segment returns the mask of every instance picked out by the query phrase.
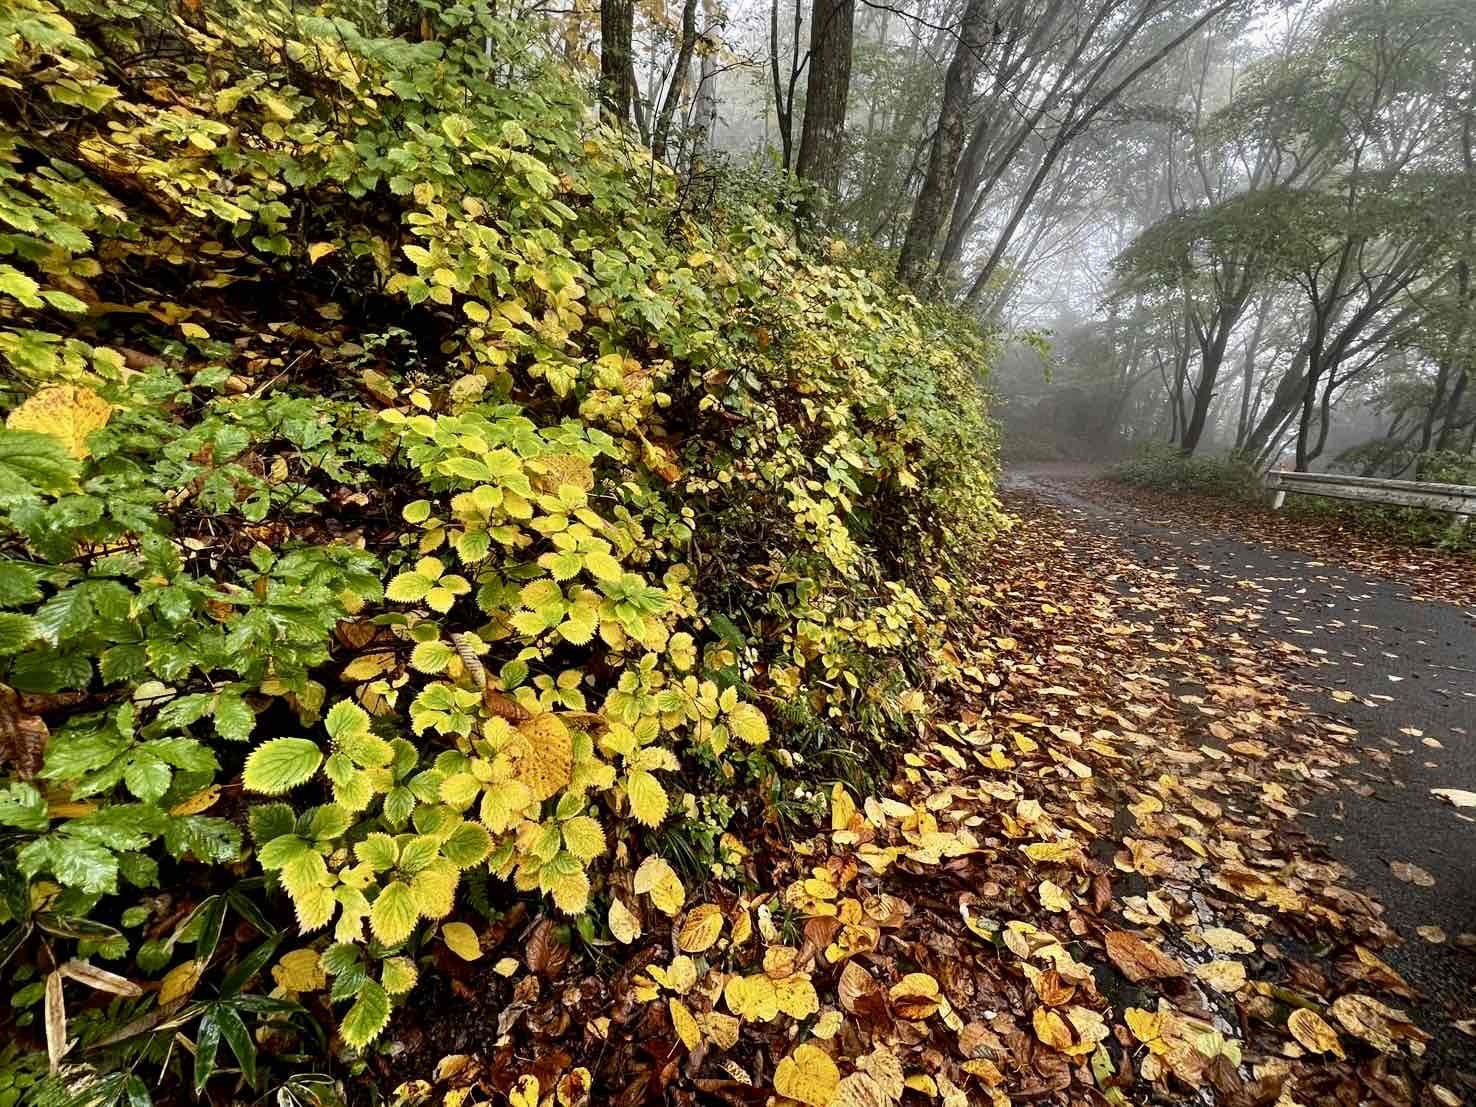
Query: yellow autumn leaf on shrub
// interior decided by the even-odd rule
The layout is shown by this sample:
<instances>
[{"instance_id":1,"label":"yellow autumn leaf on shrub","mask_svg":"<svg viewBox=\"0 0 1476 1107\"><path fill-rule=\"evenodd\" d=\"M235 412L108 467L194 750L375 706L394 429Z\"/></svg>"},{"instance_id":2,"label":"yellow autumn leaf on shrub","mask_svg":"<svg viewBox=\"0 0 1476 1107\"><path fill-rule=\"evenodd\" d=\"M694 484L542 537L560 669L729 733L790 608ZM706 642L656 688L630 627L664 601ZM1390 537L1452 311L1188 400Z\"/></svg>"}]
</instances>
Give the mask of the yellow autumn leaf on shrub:
<instances>
[{"instance_id":1,"label":"yellow autumn leaf on shrub","mask_svg":"<svg viewBox=\"0 0 1476 1107\"><path fill-rule=\"evenodd\" d=\"M828 1107L836 1097L840 1081L839 1071L834 1061L820 1047L806 1043L799 1046L788 1056L781 1060L775 1071L774 1086L776 1092L811 1107Z\"/></svg>"},{"instance_id":2,"label":"yellow autumn leaf on shrub","mask_svg":"<svg viewBox=\"0 0 1476 1107\"><path fill-rule=\"evenodd\" d=\"M769 729L767 720L760 708L748 703L739 703L733 707L726 717L730 731L741 740L752 745L765 743L769 737Z\"/></svg>"},{"instance_id":3,"label":"yellow autumn leaf on shrub","mask_svg":"<svg viewBox=\"0 0 1476 1107\"><path fill-rule=\"evenodd\" d=\"M648 827L655 828L665 819L668 808L668 797L662 785L652 773L642 770L635 770L628 775L626 787L632 814L637 821Z\"/></svg>"},{"instance_id":4,"label":"yellow autumn leaf on shrub","mask_svg":"<svg viewBox=\"0 0 1476 1107\"><path fill-rule=\"evenodd\" d=\"M715 904L702 904L692 910L683 921L677 939L678 948L687 953L701 953L709 949L720 937L723 925L723 917L720 909Z\"/></svg>"},{"instance_id":5,"label":"yellow autumn leaf on shrub","mask_svg":"<svg viewBox=\"0 0 1476 1107\"><path fill-rule=\"evenodd\" d=\"M91 454L86 442L87 436L107 425L113 409L112 405L88 388L72 385L54 385L41 389L10 413L5 425L11 430L42 433L58 439L73 458L84 459Z\"/></svg>"},{"instance_id":6,"label":"yellow autumn leaf on shrub","mask_svg":"<svg viewBox=\"0 0 1476 1107\"><path fill-rule=\"evenodd\" d=\"M632 887L636 893L649 895L654 905L668 916L674 916L681 908L685 900L685 889L676 873L664 859L652 856L643 861L635 874Z\"/></svg>"}]
</instances>

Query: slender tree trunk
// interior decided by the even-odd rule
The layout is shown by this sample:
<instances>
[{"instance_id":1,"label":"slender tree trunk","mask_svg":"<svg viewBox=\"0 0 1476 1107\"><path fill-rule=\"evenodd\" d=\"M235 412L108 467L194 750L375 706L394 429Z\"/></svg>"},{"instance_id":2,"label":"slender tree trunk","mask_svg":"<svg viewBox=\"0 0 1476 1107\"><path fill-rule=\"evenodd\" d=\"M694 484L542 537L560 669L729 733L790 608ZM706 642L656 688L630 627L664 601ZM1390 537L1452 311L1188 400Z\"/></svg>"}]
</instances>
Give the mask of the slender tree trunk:
<instances>
[{"instance_id":1,"label":"slender tree trunk","mask_svg":"<svg viewBox=\"0 0 1476 1107\"><path fill-rule=\"evenodd\" d=\"M609 123L624 127L630 119L635 98L634 63L632 48L634 17L634 0L600 0L601 56L600 98L604 116Z\"/></svg>"},{"instance_id":2,"label":"slender tree trunk","mask_svg":"<svg viewBox=\"0 0 1476 1107\"><path fill-rule=\"evenodd\" d=\"M1221 324L1208 342L1201 343L1201 362L1199 380L1194 392L1194 401L1181 443L1182 452L1187 455L1193 454L1197 448L1205 429L1229 335L1230 326Z\"/></svg>"},{"instance_id":3,"label":"slender tree trunk","mask_svg":"<svg viewBox=\"0 0 1476 1107\"><path fill-rule=\"evenodd\" d=\"M1252 333L1248 340L1244 354L1244 365L1240 407L1236 430L1235 449L1238 453L1244 446L1250 423L1252 392L1255 379L1256 362L1271 304L1271 294L1269 290L1261 296Z\"/></svg>"},{"instance_id":4,"label":"slender tree trunk","mask_svg":"<svg viewBox=\"0 0 1476 1107\"><path fill-rule=\"evenodd\" d=\"M946 75L938 121L931 142L927 170L912 211L899 259L898 277L905 282L916 285L932 261L935 241L956 194L960 152L964 144L967 110L989 37L993 0L968 0L961 19L955 51Z\"/></svg>"},{"instance_id":5,"label":"slender tree trunk","mask_svg":"<svg viewBox=\"0 0 1476 1107\"><path fill-rule=\"evenodd\" d=\"M672 123L678 106L685 92L693 51L697 40L696 21L697 0L685 0L683 7L681 34L678 53L672 75L652 130L652 152L659 159L666 159Z\"/></svg>"},{"instance_id":6,"label":"slender tree trunk","mask_svg":"<svg viewBox=\"0 0 1476 1107\"><path fill-rule=\"evenodd\" d=\"M714 51L709 48L700 56L695 125L696 134L692 149L693 158L710 145L714 136L718 111L717 88L717 69Z\"/></svg>"},{"instance_id":7,"label":"slender tree trunk","mask_svg":"<svg viewBox=\"0 0 1476 1107\"><path fill-rule=\"evenodd\" d=\"M833 200L838 196L844 149L844 128L849 89L856 0L814 0L811 11L810 55L804 119L796 167L798 176L813 183Z\"/></svg>"},{"instance_id":8,"label":"slender tree trunk","mask_svg":"<svg viewBox=\"0 0 1476 1107\"><path fill-rule=\"evenodd\" d=\"M1298 352L1291 366L1278 384L1268 408L1261 416L1248 438L1245 447L1247 453L1259 456L1265 451L1287 421L1298 408L1306 385L1306 369L1309 349L1304 345Z\"/></svg>"}]
</instances>

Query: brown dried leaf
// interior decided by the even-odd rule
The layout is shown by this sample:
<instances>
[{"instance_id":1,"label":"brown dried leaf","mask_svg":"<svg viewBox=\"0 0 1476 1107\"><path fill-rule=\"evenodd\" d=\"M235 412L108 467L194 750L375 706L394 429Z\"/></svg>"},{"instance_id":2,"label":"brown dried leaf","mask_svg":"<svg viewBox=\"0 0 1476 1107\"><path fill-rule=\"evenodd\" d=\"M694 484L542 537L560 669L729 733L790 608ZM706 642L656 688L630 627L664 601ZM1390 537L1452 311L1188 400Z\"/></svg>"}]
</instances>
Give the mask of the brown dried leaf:
<instances>
[{"instance_id":1,"label":"brown dried leaf","mask_svg":"<svg viewBox=\"0 0 1476 1107\"><path fill-rule=\"evenodd\" d=\"M1105 943L1108 955L1121 972L1134 984L1149 980L1185 976L1186 968L1181 962L1150 945L1134 934L1126 931L1112 931L1105 936Z\"/></svg>"},{"instance_id":2,"label":"brown dried leaf","mask_svg":"<svg viewBox=\"0 0 1476 1107\"><path fill-rule=\"evenodd\" d=\"M34 779L43 766L45 750L49 737L49 729L41 717L27 712L21 695L8 686L0 684L0 765L8 761L15 766L17 776L25 782Z\"/></svg>"}]
</instances>

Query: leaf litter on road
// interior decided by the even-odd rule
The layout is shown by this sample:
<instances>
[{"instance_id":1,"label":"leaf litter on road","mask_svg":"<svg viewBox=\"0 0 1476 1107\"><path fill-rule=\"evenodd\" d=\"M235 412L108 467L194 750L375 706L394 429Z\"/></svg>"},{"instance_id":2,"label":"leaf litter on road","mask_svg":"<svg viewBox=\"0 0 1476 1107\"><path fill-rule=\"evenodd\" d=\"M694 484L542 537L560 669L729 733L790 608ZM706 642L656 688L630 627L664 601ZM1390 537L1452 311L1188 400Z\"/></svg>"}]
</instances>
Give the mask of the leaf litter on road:
<instances>
[{"instance_id":1,"label":"leaf litter on road","mask_svg":"<svg viewBox=\"0 0 1476 1107\"><path fill-rule=\"evenodd\" d=\"M1013 530L990 550L992 575L965 598L976 612L971 654L902 755L896 777L874 797L832 788L824 827L806 841L788 840L768 821L733 841L745 878L689 887L662 861L614 877L604 964L549 953L550 921L508 917L475 937L488 962L523 947L530 972L508 979L464 961L452 989L485 1009L496 1033L467 1034L468 1013L426 1014L396 1032L406 1051L381 1063L412 1095L517 1094L556 1088L574 1072L593 1102L841 1105L1198 1102L1236 1105L1459 1103L1458 1082L1425 1062L1431 1035L1406 1008L1416 993L1385 957L1400 941L1369 892L1294 821L1307 803L1357 764L1356 731L1303 709L1289 695L1284 673L1302 651L1224 628L1223 613L1201 614L1166 581L1040 504L1031 504L1032 527ZM475 1055L454 1080L433 1080L447 1056ZM1425 869L1395 861L1416 884Z\"/></svg>"}]
</instances>

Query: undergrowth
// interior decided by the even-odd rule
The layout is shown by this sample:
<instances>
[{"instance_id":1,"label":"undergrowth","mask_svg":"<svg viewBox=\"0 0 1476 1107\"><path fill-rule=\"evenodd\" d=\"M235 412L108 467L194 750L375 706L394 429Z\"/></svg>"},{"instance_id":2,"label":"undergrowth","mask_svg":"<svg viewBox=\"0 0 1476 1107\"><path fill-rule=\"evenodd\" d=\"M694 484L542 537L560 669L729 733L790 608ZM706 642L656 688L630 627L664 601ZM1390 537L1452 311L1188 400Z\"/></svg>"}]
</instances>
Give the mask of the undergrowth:
<instances>
[{"instance_id":1,"label":"undergrowth","mask_svg":"<svg viewBox=\"0 0 1476 1107\"><path fill-rule=\"evenodd\" d=\"M367 8L205 0L180 19L133 0L17 0L0 15L0 443L0 958L11 1008L0 1025L2 1102L143 1104L193 1091L307 1104L338 1097L435 956L477 957L470 917L500 915L521 895L595 942L613 919L617 883L673 914L688 883L724 870L739 826L806 819L827 782L874 783L958 662L946 646L955 577L994 526L993 437L978 387L996 348L961 317L900 294L836 243L802 250L771 197L713 186L700 204L642 150L597 125L582 89L480 0L427 9L422 43L387 37Z\"/></svg>"},{"instance_id":2,"label":"undergrowth","mask_svg":"<svg viewBox=\"0 0 1476 1107\"><path fill-rule=\"evenodd\" d=\"M1168 443L1152 443L1140 447L1133 456L1113 467L1108 473L1112 478L1133 485L1172 492L1210 495L1239 500L1251 501L1263 496L1259 476L1253 466L1232 457L1214 457L1202 455L1185 455L1178 447Z\"/></svg>"},{"instance_id":3,"label":"undergrowth","mask_svg":"<svg viewBox=\"0 0 1476 1107\"><path fill-rule=\"evenodd\" d=\"M1406 546L1438 548L1460 552L1476 552L1476 526L1456 527L1450 513L1417 508L1355 502L1289 493L1281 510L1287 518L1326 522ZM1109 476L1124 483L1177 494L1207 495L1239 502L1268 504L1270 498L1255 467L1232 456L1187 456L1170 444L1156 444L1141 448L1134 457L1110 469ZM1469 483L1474 477L1461 458L1432 455L1420 475L1421 480L1450 483Z\"/></svg>"}]
</instances>

